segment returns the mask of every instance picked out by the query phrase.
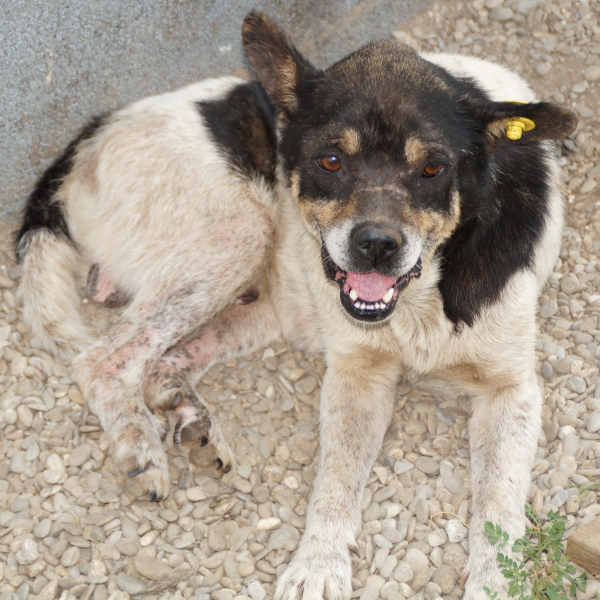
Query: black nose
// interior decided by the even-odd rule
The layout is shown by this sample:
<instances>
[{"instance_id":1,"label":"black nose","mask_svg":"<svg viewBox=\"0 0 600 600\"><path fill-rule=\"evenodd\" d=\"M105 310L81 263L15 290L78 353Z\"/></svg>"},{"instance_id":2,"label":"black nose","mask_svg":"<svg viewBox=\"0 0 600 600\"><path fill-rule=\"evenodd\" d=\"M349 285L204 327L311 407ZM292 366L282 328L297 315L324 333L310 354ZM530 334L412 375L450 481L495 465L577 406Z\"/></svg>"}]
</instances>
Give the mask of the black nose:
<instances>
[{"instance_id":1,"label":"black nose","mask_svg":"<svg viewBox=\"0 0 600 600\"><path fill-rule=\"evenodd\" d=\"M351 239L354 250L360 260L368 262L373 267L374 267L391 260L396 256L402 243L402 237L399 231L389 226L369 224L364 224L357 227L351 235Z\"/></svg>"}]
</instances>

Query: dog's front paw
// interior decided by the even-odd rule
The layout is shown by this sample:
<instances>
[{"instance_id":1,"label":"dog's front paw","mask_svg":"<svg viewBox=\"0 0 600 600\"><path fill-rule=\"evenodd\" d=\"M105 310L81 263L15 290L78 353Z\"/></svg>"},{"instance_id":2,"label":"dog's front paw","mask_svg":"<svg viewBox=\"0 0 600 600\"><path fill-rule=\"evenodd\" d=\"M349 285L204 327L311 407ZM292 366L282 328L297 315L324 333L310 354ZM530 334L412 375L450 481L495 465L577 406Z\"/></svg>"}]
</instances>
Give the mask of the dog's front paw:
<instances>
[{"instance_id":1,"label":"dog's front paw","mask_svg":"<svg viewBox=\"0 0 600 600\"><path fill-rule=\"evenodd\" d=\"M173 403L176 412L179 416L179 420L175 426L173 437L174 444L192 467L203 469L210 468L215 468L225 473L230 472L235 464L233 455L223 436L220 426L197 395L192 392L184 393L180 391L175 396Z\"/></svg>"},{"instance_id":2,"label":"dog's front paw","mask_svg":"<svg viewBox=\"0 0 600 600\"><path fill-rule=\"evenodd\" d=\"M351 584L352 566L349 551L335 547L330 547L314 544L308 544L300 549L277 584L274 600L349 600L352 590Z\"/></svg>"},{"instance_id":3,"label":"dog's front paw","mask_svg":"<svg viewBox=\"0 0 600 600\"><path fill-rule=\"evenodd\" d=\"M480 536L471 536L472 545L467 566L463 575L465 591L462 600L488 600L489 596L484 588L488 588L492 594L497 593L497 600L507 599L508 581L501 572L497 560L498 549Z\"/></svg>"},{"instance_id":4,"label":"dog's front paw","mask_svg":"<svg viewBox=\"0 0 600 600\"><path fill-rule=\"evenodd\" d=\"M123 474L135 480L136 487L149 494L149 500L159 502L169 494L170 483L168 465L166 454L163 447L161 438L163 433L160 425L155 418L151 416L151 423L146 427L141 427L139 423L126 425L117 434L114 446L114 457L117 465Z\"/></svg>"}]
</instances>

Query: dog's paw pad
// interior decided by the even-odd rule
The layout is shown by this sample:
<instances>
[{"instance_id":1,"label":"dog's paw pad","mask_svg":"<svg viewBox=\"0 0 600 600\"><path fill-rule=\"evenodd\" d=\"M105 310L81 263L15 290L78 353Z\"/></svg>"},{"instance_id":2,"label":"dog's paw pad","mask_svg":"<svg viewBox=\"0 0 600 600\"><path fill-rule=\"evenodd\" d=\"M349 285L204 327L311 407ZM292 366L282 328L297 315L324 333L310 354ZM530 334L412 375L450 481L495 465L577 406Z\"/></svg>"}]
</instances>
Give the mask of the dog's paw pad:
<instances>
[{"instance_id":1,"label":"dog's paw pad","mask_svg":"<svg viewBox=\"0 0 600 600\"><path fill-rule=\"evenodd\" d=\"M184 400L178 403L175 411L180 414L180 419L175 428L173 437L175 445L188 461L191 466L200 469L215 469L225 474L231 471L234 463L233 456L228 446L224 440L219 425L204 406L200 404L194 405Z\"/></svg>"},{"instance_id":2,"label":"dog's paw pad","mask_svg":"<svg viewBox=\"0 0 600 600\"><path fill-rule=\"evenodd\" d=\"M351 580L352 570L350 558L348 552L334 550L329 554L326 549L321 548L311 551L310 545L300 550L278 582L274 596L275 600L349 600L352 592Z\"/></svg>"}]
</instances>

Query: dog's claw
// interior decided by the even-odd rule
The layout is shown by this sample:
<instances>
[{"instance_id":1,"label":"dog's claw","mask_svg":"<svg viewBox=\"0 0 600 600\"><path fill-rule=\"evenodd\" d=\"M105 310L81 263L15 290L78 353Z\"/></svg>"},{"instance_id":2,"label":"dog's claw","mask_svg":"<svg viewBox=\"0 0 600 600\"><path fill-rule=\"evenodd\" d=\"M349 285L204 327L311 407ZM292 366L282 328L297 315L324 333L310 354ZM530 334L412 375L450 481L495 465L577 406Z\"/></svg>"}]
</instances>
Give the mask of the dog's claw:
<instances>
[{"instance_id":1,"label":"dog's claw","mask_svg":"<svg viewBox=\"0 0 600 600\"><path fill-rule=\"evenodd\" d=\"M200 446L203 447L207 445L209 440L207 436L202 436L200 440Z\"/></svg>"},{"instance_id":2,"label":"dog's claw","mask_svg":"<svg viewBox=\"0 0 600 600\"><path fill-rule=\"evenodd\" d=\"M152 462L153 461L149 461L144 465L146 466L139 466L129 471L128 474L129 477L134 477L146 471L151 466Z\"/></svg>"},{"instance_id":3,"label":"dog's claw","mask_svg":"<svg viewBox=\"0 0 600 600\"><path fill-rule=\"evenodd\" d=\"M171 404L171 409L174 410L178 407L181 402L183 398L182 392L178 391L175 395Z\"/></svg>"},{"instance_id":4,"label":"dog's claw","mask_svg":"<svg viewBox=\"0 0 600 600\"><path fill-rule=\"evenodd\" d=\"M223 469L223 461L219 458L217 458L216 461L217 465L217 469L219 470Z\"/></svg>"},{"instance_id":5,"label":"dog's claw","mask_svg":"<svg viewBox=\"0 0 600 600\"><path fill-rule=\"evenodd\" d=\"M231 464L227 464L223 469L224 474L226 474L230 472L231 470Z\"/></svg>"}]
</instances>

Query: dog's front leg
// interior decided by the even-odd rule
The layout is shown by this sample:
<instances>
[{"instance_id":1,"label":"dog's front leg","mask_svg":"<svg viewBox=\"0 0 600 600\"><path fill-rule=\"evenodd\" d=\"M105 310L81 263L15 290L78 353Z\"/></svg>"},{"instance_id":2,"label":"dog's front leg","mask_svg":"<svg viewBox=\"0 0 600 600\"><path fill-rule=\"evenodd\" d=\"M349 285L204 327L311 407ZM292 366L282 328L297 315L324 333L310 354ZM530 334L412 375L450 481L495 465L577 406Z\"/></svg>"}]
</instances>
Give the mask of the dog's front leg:
<instances>
[{"instance_id":1,"label":"dog's front leg","mask_svg":"<svg viewBox=\"0 0 600 600\"><path fill-rule=\"evenodd\" d=\"M350 551L356 546L355 538L361 523L360 504L364 487L374 461L380 450L384 434L391 420L399 370L391 357L358 347L352 354L327 355L328 370L325 376L321 393L320 440L320 463L312 497L308 508L306 530L295 557L278 583L275 598L279 600L347 600L351 594L351 566Z\"/></svg>"},{"instance_id":2,"label":"dog's front leg","mask_svg":"<svg viewBox=\"0 0 600 600\"><path fill-rule=\"evenodd\" d=\"M507 581L498 568L497 559L498 549L488 541L483 531L486 520L498 525L510 535L511 542L525 533L524 507L529 492L531 468L540 431L541 395L533 371L528 380L519 385L500 388L472 400L472 414L469 424L471 461L472 515L469 534L469 558L467 568L468 576L464 600L483 600L487 598L484 586L499 594L499 598L506 598Z\"/></svg>"}]
</instances>

